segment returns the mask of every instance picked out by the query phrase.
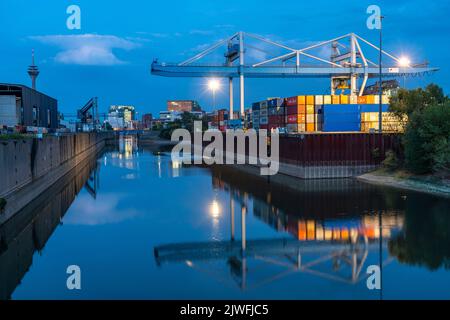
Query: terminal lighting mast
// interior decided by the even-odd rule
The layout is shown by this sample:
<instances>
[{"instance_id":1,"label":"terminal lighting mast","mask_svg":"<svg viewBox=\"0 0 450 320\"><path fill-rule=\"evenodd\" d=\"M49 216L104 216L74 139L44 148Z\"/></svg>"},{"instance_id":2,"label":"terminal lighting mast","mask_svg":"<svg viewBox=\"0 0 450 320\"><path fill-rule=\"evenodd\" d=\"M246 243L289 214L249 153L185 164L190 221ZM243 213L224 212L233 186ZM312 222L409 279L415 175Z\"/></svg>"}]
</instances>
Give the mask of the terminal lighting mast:
<instances>
[{"instance_id":1,"label":"terminal lighting mast","mask_svg":"<svg viewBox=\"0 0 450 320\"><path fill-rule=\"evenodd\" d=\"M34 56L34 49L32 49L32 62L28 69L28 73L32 81L32 89L35 90L36 90L36 79L39 74L39 70L37 66L35 65Z\"/></svg>"}]
</instances>

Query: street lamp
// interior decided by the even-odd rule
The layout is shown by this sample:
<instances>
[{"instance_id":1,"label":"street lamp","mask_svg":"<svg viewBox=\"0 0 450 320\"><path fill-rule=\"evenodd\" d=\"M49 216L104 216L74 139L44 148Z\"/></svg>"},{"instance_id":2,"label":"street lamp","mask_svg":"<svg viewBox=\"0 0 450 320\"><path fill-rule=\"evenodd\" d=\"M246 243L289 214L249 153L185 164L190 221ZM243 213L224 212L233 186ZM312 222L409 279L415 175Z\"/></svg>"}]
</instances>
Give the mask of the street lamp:
<instances>
[{"instance_id":1,"label":"street lamp","mask_svg":"<svg viewBox=\"0 0 450 320\"><path fill-rule=\"evenodd\" d=\"M404 56L403 56L399 58L398 62L398 66L401 67L410 67L411 63L410 59L408 57ZM403 88L406 88L406 74L404 74L403 79Z\"/></svg>"},{"instance_id":2,"label":"street lamp","mask_svg":"<svg viewBox=\"0 0 450 320\"><path fill-rule=\"evenodd\" d=\"M220 85L219 81L215 79L210 79L208 83L208 88L212 91L213 99L213 110L215 110L215 96L216 90L218 90L220 86Z\"/></svg>"},{"instance_id":3,"label":"street lamp","mask_svg":"<svg viewBox=\"0 0 450 320\"><path fill-rule=\"evenodd\" d=\"M411 62L409 58L405 56L401 56L403 57L400 57L398 61L398 65L401 67L410 67Z\"/></svg>"}]
</instances>

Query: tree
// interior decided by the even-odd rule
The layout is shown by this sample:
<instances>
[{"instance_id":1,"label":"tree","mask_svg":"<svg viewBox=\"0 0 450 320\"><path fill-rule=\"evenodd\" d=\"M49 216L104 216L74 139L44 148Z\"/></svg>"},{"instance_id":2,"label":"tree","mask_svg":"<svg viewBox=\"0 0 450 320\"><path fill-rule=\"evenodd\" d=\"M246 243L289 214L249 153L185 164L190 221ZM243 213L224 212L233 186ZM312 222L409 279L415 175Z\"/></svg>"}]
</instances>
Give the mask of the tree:
<instances>
[{"instance_id":1,"label":"tree","mask_svg":"<svg viewBox=\"0 0 450 320\"><path fill-rule=\"evenodd\" d=\"M390 102L389 111L393 112L403 118L405 115L409 117L416 111L420 112L430 106L435 105L441 105L449 101L449 97L445 96L442 88L435 84L429 84L425 89L419 88L411 90L403 89L399 89L398 93L392 97L391 96Z\"/></svg>"},{"instance_id":2,"label":"tree","mask_svg":"<svg viewBox=\"0 0 450 320\"><path fill-rule=\"evenodd\" d=\"M450 170L450 101L443 104L437 104L429 106L421 110L417 110L413 112L407 125L403 141L405 150L405 160L407 168L414 173L422 174L442 171L446 172Z\"/></svg>"}]
</instances>

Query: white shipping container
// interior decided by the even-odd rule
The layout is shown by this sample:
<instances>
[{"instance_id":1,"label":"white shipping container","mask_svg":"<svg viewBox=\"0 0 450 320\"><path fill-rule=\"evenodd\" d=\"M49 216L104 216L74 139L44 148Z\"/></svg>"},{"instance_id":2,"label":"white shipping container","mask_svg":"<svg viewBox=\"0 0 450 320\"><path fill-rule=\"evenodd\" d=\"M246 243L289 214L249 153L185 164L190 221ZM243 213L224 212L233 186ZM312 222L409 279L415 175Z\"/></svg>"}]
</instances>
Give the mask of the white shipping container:
<instances>
[{"instance_id":1,"label":"white shipping container","mask_svg":"<svg viewBox=\"0 0 450 320\"><path fill-rule=\"evenodd\" d=\"M324 104L324 100L323 95L316 95L315 98L315 104L318 105L322 105Z\"/></svg>"},{"instance_id":2,"label":"white shipping container","mask_svg":"<svg viewBox=\"0 0 450 320\"><path fill-rule=\"evenodd\" d=\"M15 95L5 95L0 97L0 125L4 125L12 127L19 124L20 112L19 106L17 104Z\"/></svg>"}]
</instances>

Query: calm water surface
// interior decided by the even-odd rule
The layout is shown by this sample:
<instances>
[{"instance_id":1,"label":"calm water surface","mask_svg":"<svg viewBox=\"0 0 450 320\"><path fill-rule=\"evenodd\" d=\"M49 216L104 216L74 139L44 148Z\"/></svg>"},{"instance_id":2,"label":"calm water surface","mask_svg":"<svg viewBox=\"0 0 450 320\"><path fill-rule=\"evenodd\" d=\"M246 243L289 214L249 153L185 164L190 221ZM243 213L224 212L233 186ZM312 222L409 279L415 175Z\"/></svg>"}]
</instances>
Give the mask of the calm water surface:
<instances>
[{"instance_id":1,"label":"calm water surface","mask_svg":"<svg viewBox=\"0 0 450 320\"><path fill-rule=\"evenodd\" d=\"M0 226L2 238L0 249L0 298L27 299L243 299L357 299L450 298L450 201L439 197L373 186L349 180L296 181L293 189L279 186L272 182L227 168L205 168L172 163L169 155L154 148L137 148L136 140L124 139L117 150L107 152L78 170L74 176L65 178L13 219ZM368 290L366 283L368 266L382 263L383 291ZM82 289L70 291L66 287L66 267L73 264L81 267ZM248 254L241 255L243 244Z\"/></svg>"}]
</instances>

